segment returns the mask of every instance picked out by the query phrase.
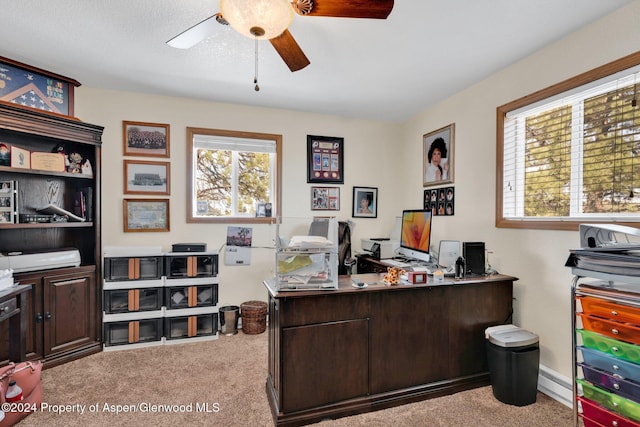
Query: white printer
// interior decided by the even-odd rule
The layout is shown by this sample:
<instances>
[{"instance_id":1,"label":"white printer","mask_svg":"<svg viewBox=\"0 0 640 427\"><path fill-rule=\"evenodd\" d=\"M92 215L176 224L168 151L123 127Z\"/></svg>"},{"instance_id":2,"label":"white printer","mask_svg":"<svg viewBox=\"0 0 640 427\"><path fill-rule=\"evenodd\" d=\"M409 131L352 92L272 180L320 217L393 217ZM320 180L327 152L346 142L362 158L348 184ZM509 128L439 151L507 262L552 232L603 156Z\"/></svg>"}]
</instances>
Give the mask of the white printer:
<instances>
[{"instance_id":1,"label":"white printer","mask_svg":"<svg viewBox=\"0 0 640 427\"><path fill-rule=\"evenodd\" d=\"M76 267L80 265L81 261L79 251L74 248L66 248L64 249L35 252L24 252L5 254L7 255L0 254L0 269L11 269L14 273L25 272L64 267Z\"/></svg>"},{"instance_id":2,"label":"white printer","mask_svg":"<svg viewBox=\"0 0 640 427\"><path fill-rule=\"evenodd\" d=\"M386 259L394 257L399 246L399 241L395 240L380 238L373 238L365 239L361 239L362 250L375 258L382 259Z\"/></svg>"}]
</instances>

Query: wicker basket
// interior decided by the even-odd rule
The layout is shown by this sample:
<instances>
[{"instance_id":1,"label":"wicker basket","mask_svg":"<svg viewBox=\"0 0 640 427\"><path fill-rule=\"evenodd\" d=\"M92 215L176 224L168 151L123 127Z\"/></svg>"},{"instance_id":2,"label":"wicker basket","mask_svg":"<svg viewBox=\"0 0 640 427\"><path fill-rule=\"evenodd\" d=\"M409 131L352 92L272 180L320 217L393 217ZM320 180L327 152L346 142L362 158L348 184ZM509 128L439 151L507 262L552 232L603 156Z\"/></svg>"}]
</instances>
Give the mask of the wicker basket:
<instances>
[{"instance_id":1,"label":"wicker basket","mask_svg":"<svg viewBox=\"0 0 640 427\"><path fill-rule=\"evenodd\" d=\"M267 303L262 301L248 301L241 304L240 309L241 307L242 329L245 334L258 334L263 333L266 329Z\"/></svg>"}]
</instances>

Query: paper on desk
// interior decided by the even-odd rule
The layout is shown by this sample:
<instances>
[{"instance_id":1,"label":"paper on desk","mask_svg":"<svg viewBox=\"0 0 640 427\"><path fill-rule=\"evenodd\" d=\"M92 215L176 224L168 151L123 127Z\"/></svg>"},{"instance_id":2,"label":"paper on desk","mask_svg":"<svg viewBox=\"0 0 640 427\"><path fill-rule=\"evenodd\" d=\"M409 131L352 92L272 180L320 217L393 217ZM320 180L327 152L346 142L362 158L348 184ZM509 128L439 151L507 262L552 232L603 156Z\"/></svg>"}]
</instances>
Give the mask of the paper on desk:
<instances>
[{"instance_id":1,"label":"paper on desk","mask_svg":"<svg viewBox=\"0 0 640 427\"><path fill-rule=\"evenodd\" d=\"M288 247L293 248L310 248L325 247L329 247L333 246L333 242L322 236L294 236L290 239Z\"/></svg>"}]
</instances>

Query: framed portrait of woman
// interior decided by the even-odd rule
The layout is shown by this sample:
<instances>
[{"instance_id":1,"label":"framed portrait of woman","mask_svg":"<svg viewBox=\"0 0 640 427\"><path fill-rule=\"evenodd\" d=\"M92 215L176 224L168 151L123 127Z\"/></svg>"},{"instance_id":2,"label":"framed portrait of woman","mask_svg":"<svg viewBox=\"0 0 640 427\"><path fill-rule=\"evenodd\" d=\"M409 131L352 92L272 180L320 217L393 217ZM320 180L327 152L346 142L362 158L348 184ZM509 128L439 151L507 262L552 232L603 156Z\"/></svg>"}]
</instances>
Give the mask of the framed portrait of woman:
<instances>
[{"instance_id":1,"label":"framed portrait of woman","mask_svg":"<svg viewBox=\"0 0 640 427\"><path fill-rule=\"evenodd\" d=\"M454 182L454 136L455 124L453 123L444 127L429 133L423 135L423 187L426 187Z\"/></svg>"},{"instance_id":2,"label":"framed portrait of woman","mask_svg":"<svg viewBox=\"0 0 640 427\"><path fill-rule=\"evenodd\" d=\"M354 217L377 218L377 197L378 189L370 187L353 187L353 209L352 216Z\"/></svg>"}]
</instances>

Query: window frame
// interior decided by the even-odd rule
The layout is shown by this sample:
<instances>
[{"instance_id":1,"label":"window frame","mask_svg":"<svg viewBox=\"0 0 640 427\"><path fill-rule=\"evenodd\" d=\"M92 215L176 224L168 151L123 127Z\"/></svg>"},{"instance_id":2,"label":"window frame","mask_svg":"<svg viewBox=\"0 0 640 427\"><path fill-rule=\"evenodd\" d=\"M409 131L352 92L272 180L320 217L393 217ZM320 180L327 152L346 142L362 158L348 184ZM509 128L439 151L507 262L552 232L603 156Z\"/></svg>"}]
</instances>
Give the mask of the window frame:
<instances>
[{"instance_id":1,"label":"window frame","mask_svg":"<svg viewBox=\"0 0 640 427\"><path fill-rule=\"evenodd\" d=\"M534 220L526 219L517 219L503 218L503 196L504 180L503 171L504 129L505 119L508 113L549 98L572 89L612 75L640 64L640 51L634 53L553 85L505 104L497 107L496 148L496 192L495 225L498 228L569 230L578 230L581 223L595 223L599 222L606 223L614 222L618 224L637 227L640 220L631 220L627 217L621 217L620 220L610 218L599 218L595 216L586 216L582 218L572 218L552 219L538 218Z\"/></svg>"},{"instance_id":2,"label":"window frame","mask_svg":"<svg viewBox=\"0 0 640 427\"><path fill-rule=\"evenodd\" d=\"M187 141L187 202L186 206L187 212L187 223L236 223L267 224L275 224L277 216L281 216L282 210L281 198L282 192L281 186L282 166L282 135L277 134L261 133L216 129L187 127L186 137ZM194 216L192 210L195 195L194 194L194 166L193 162L194 154L194 135L198 135L219 136L228 138L249 139L265 140L274 141L276 148L276 156L274 192L273 213L271 217L258 217L236 216L206 218Z\"/></svg>"}]
</instances>

